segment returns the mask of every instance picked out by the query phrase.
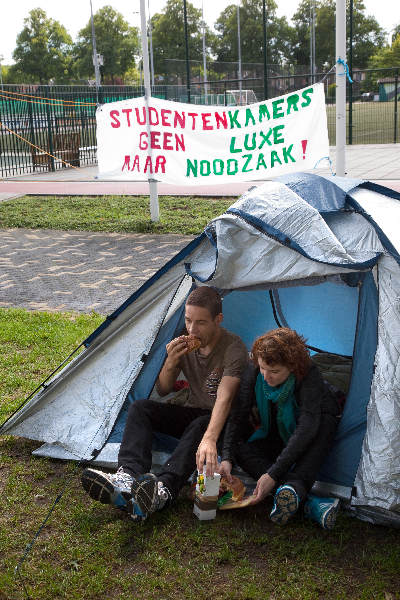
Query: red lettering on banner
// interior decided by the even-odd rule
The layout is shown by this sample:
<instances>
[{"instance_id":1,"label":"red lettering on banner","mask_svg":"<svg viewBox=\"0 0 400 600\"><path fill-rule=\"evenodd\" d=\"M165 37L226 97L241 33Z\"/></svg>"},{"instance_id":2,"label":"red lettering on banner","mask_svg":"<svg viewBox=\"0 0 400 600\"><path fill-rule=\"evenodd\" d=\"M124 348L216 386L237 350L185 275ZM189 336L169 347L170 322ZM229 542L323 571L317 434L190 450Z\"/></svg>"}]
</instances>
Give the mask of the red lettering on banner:
<instances>
[{"instance_id":1,"label":"red lettering on banner","mask_svg":"<svg viewBox=\"0 0 400 600\"><path fill-rule=\"evenodd\" d=\"M119 128L120 126L120 122L117 117L119 116L119 111L115 110L112 110L110 113L110 117L114 120L114 124L113 122L111 122L111 126L114 128Z\"/></svg>"},{"instance_id":2,"label":"red lettering on banner","mask_svg":"<svg viewBox=\"0 0 400 600\"><path fill-rule=\"evenodd\" d=\"M164 134L163 145L163 149L166 150L173 150L173 147L170 145L168 145L172 136L172 133L169 133L165 132Z\"/></svg>"},{"instance_id":3,"label":"red lettering on banner","mask_svg":"<svg viewBox=\"0 0 400 600\"><path fill-rule=\"evenodd\" d=\"M217 127L218 130L220 127L221 124L223 128L227 129L228 127L227 115L224 111L221 116L218 112L215 112L215 116Z\"/></svg>"},{"instance_id":4,"label":"red lettering on banner","mask_svg":"<svg viewBox=\"0 0 400 600\"><path fill-rule=\"evenodd\" d=\"M195 121L198 116L198 114L196 113L188 113L188 116L192 117L192 130L196 129L195 128Z\"/></svg>"},{"instance_id":5,"label":"red lettering on banner","mask_svg":"<svg viewBox=\"0 0 400 600\"><path fill-rule=\"evenodd\" d=\"M160 132L150 131L150 149L161 149L161 141L158 137L162 136L162 148L165 150L173 150L177 151L181 150L185 151L185 143L183 134L173 134L169 132ZM139 147L141 150L145 150L149 148L148 137L148 133L144 131L140 133L139 140ZM172 144L172 135L176 136L175 137L175 148Z\"/></svg>"},{"instance_id":6,"label":"red lettering on banner","mask_svg":"<svg viewBox=\"0 0 400 600\"><path fill-rule=\"evenodd\" d=\"M126 109L122 109L122 111L121 112L126 114L128 128L129 127L131 126L130 119L130 114L132 111L132 109L130 108Z\"/></svg>"},{"instance_id":7,"label":"red lettering on banner","mask_svg":"<svg viewBox=\"0 0 400 600\"><path fill-rule=\"evenodd\" d=\"M209 117L211 117L211 113L202 113L203 130L212 130L213 128L213 127L209 122Z\"/></svg>"},{"instance_id":8,"label":"red lettering on banner","mask_svg":"<svg viewBox=\"0 0 400 600\"><path fill-rule=\"evenodd\" d=\"M153 171L153 164L155 173L157 173L160 171L165 174L166 157L162 155L158 155L155 157L147 156L145 160L144 167L144 172L145 174L148 170L152 175ZM141 171L140 166L140 160L139 155L134 155L133 160L132 166L130 169L130 156L126 155L124 158L124 163L121 170L123 171L125 168L129 171L133 171L137 170L140 174Z\"/></svg>"},{"instance_id":9,"label":"red lettering on banner","mask_svg":"<svg viewBox=\"0 0 400 600\"><path fill-rule=\"evenodd\" d=\"M163 126L171 126L171 123L167 121L168 116L167 113L171 114L172 111L167 109L162 109L161 112L161 121Z\"/></svg>"},{"instance_id":10,"label":"red lettering on banner","mask_svg":"<svg viewBox=\"0 0 400 600\"><path fill-rule=\"evenodd\" d=\"M153 173L152 162L151 157L149 156L147 156L144 169L144 173L146 173L149 168L150 173Z\"/></svg>"},{"instance_id":11,"label":"red lettering on banner","mask_svg":"<svg viewBox=\"0 0 400 600\"><path fill-rule=\"evenodd\" d=\"M175 134L176 150L178 151L179 149L179 145L181 150L185 151L184 135L182 133L180 136L177 134Z\"/></svg>"},{"instance_id":12,"label":"red lettering on banner","mask_svg":"<svg viewBox=\"0 0 400 600\"><path fill-rule=\"evenodd\" d=\"M164 175L165 171L166 157L162 156L157 156L156 158L155 173L158 173L160 167L162 172Z\"/></svg>"},{"instance_id":13,"label":"red lettering on banner","mask_svg":"<svg viewBox=\"0 0 400 600\"><path fill-rule=\"evenodd\" d=\"M139 162L139 156L137 155L136 154L134 160L131 170L132 172L133 170L134 172L135 168L139 171L140 171Z\"/></svg>"},{"instance_id":14,"label":"red lettering on banner","mask_svg":"<svg viewBox=\"0 0 400 600\"><path fill-rule=\"evenodd\" d=\"M143 125L146 123L146 114L145 107L142 107L143 115L143 119L141 122L139 112L139 108L135 108L136 117L138 124Z\"/></svg>"},{"instance_id":15,"label":"red lettering on banner","mask_svg":"<svg viewBox=\"0 0 400 600\"><path fill-rule=\"evenodd\" d=\"M149 121L150 125L158 125L159 123L158 113L156 109L153 107L149 107L148 111L149 113ZM154 112L155 116L155 120L153 122L152 116Z\"/></svg>"},{"instance_id":16,"label":"red lettering on banner","mask_svg":"<svg viewBox=\"0 0 400 600\"><path fill-rule=\"evenodd\" d=\"M142 132L140 133L139 142L139 148L142 150L144 150L148 148L147 135L147 133L146 132Z\"/></svg>"},{"instance_id":17,"label":"red lettering on banner","mask_svg":"<svg viewBox=\"0 0 400 600\"><path fill-rule=\"evenodd\" d=\"M158 139L161 134L160 132L151 131L150 136L150 145L152 149L161 149L161 147L159 143L159 139ZM164 132L164 139L166 134Z\"/></svg>"},{"instance_id":18,"label":"red lettering on banner","mask_svg":"<svg viewBox=\"0 0 400 600\"><path fill-rule=\"evenodd\" d=\"M179 124L182 129L186 128L185 127L185 114L183 111L181 116L177 111L175 111L174 116L174 128L176 128L179 121Z\"/></svg>"}]
</instances>

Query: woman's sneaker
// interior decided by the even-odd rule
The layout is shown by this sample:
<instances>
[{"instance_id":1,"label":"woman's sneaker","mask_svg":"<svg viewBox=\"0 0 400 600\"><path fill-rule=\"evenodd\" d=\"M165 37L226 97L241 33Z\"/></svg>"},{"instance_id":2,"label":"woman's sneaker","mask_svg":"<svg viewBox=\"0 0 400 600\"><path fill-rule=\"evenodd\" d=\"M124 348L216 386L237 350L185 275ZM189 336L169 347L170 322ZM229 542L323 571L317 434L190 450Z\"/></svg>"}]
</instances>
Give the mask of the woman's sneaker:
<instances>
[{"instance_id":1,"label":"woman's sneaker","mask_svg":"<svg viewBox=\"0 0 400 600\"><path fill-rule=\"evenodd\" d=\"M133 508L132 503L132 495L131 490L134 479L132 476L124 471L123 467L120 467L116 473L108 473L90 468L86 468L81 475L81 482L84 489L89 494L91 498L105 504L110 504L122 510L132 512Z\"/></svg>"},{"instance_id":2,"label":"woman's sneaker","mask_svg":"<svg viewBox=\"0 0 400 600\"><path fill-rule=\"evenodd\" d=\"M339 509L339 499L328 497L319 497L312 494L309 494L304 505L304 516L316 522L324 529L331 530L335 525L337 516Z\"/></svg>"},{"instance_id":3,"label":"woman's sneaker","mask_svg":"<svg viewBox=\"0 0 400 600\"><path fill-rule=\"evenodd\" d=\"M290 518L297 512L299 505L299 497L295 489L289 485L283 485L278 488L274 497L274 504L270 516L271 521L277 524L285 525Z\"/></svg>"}]
</instances>

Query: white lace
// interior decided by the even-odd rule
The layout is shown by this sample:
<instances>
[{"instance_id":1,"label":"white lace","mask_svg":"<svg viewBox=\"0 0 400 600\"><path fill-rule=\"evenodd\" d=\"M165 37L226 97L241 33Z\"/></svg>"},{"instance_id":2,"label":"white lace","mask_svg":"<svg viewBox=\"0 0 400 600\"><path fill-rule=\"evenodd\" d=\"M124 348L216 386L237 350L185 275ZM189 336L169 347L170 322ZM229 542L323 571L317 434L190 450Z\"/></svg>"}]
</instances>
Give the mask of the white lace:
<instances>
[{"instance_id":1,"label":"white lace","mask_svg":"<svg viewBox=\"0 0 400 600\"><path fill-rule=\"evenodd\" d=\"M161 500L165 502L166 501L169 499L169 494L162 481L158 481L158 495Z\"/></svg>"},{"instance_id":2,"label":"white lace","mask_svg":"<svg viewBox=\"0 0 400 600\"><path fill-rule=\"evenodd\" d=\"M128 473L124 472L123 467L120 467L114 475L114 479L116 483L121 484L125 487L130 490L132 485L133 480L131 475Z\"/></svg>"}]
</instances>

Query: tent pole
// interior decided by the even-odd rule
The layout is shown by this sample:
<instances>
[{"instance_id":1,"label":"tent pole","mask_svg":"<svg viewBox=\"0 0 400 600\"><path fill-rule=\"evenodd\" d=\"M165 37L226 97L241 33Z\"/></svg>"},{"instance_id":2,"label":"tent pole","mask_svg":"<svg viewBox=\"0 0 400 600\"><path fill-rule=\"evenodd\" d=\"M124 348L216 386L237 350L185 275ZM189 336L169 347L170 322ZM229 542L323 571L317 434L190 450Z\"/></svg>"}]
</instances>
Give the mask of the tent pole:
<instances>
[{"instance_id":1,"label":"tent pole","mask_svg":"<svg viewBox=\"0 0 400 600\"><path fill-rule=\"evenodd\" d=\"M143 59L144 84L145 92L145 105L147 114L149 114L148 108L149 100L151 96L150 76L149 67L148 47L147 36L146 19L145 0L140 0L141 28L142 53ZM159 209L157 185L157 181L151 178L148 179L150 192L150 204L151 220L158 222L159 220ZM147 119L148 139L150 139L150 128L149 119ZM152 152L149 146L149 156L151 157Z\"/></svg>"},{"instance_id":2,"label":"tent pole","mask_svg":"<svg viewBox=\"0 0 400 600\"><path fill-rule=\"evenodd\" d=\"M336 0L336 175L341 176L345 176L345 157L346 135L346 71L345 67L346 59L346 0ZM344 64L337 61L342 60Z\"/></svg>"}]
</instances>

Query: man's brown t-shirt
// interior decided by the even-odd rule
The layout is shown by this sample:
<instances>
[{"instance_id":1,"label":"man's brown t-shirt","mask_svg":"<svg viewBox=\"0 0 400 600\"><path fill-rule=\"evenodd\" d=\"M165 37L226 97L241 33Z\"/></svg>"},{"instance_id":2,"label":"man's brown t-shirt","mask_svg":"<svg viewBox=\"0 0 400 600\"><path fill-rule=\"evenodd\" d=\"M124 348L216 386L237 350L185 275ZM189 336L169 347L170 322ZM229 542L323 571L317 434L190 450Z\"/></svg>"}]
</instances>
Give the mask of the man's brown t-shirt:
<instances>
[{"instance_id":1,"label":"man's brown t-shirt","mask_svg":"<svg viewBox=\"0 0 400 600\"><path fill-rule=\"evenodd\" d=\"M189 384L189 392L188 405L212 410L214 406L217 395L217 390L220 382L223 376L230 376L240 378L243 370L248 361L248 353L246 347L239 336L228 331L221 327L221 334L217 343L209 355L205 357L200 354L198 350L192 352L181 357L180 364L182 370Z\"/></svg>"}]
</instances>

